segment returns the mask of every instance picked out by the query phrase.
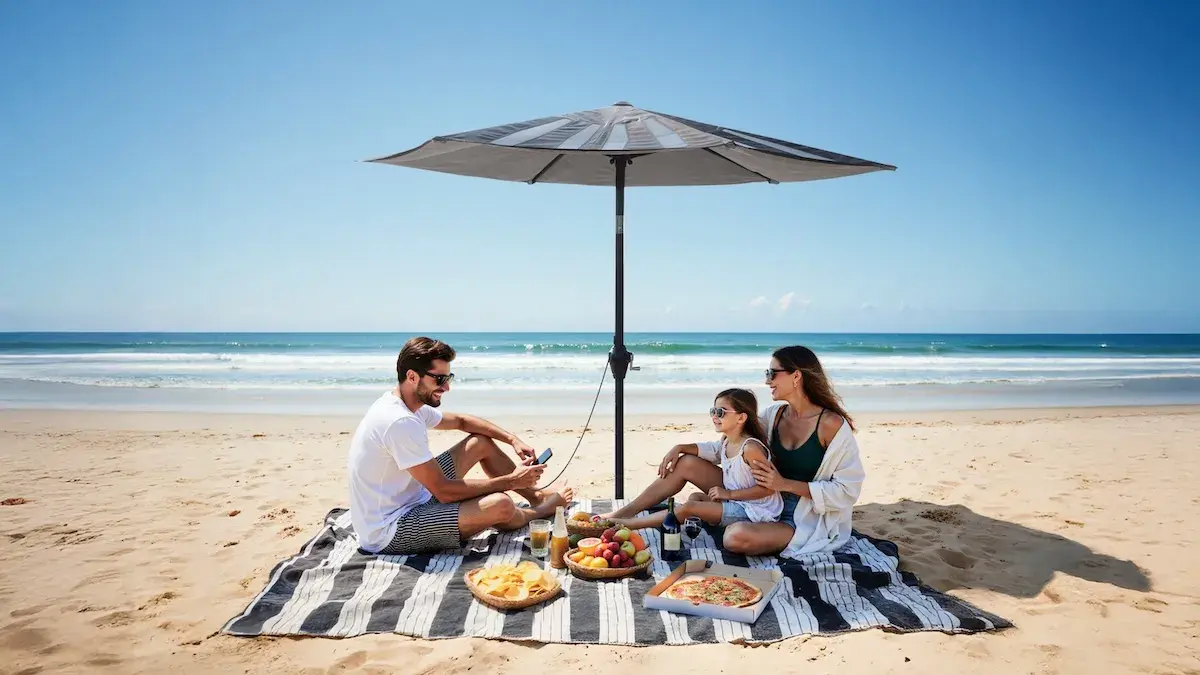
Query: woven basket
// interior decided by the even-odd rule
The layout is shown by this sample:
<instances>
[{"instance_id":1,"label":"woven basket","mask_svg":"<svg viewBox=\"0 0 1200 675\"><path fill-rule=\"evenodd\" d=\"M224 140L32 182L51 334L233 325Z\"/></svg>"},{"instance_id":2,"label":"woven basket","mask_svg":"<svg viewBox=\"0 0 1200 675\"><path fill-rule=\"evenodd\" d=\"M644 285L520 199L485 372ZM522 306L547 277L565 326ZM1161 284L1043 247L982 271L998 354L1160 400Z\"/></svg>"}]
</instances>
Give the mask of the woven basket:
<instances>
[{"instance_id":1,"label":"woven basket","mask_svg":"<svg viewBox=\"0 0 1200 675\"><path fill-rule=\"evenodd\" d=\"M594 580L603 579L622 578L646 570L654 561L653 556L644 563L628 568L597 568L587 567L574 562L564 556L564 561L574 576L581 578ZM570 555L579 549L575 548L568 551L566 555Z\"/></svg>"},{"instance_id":2,"label":"woven basket","mask_svg":"<svg viewBox=\"0 0 1200 675\"><path fill-rule=\"evenodd\" d=\"M536 594L532 594L523 600L510 600L485 593L475 582L472 575L480 570L481 568L464 573L464 581L471 593L480 601L490 606L500 609L520 609L532 606L553 598L560 592L561 586L556 577L554 587Z\"/></svg>"},{"instance_id":3,"label":"woven basket","mask_svg":"<svg viewBox=\"0 0 1200 675\"><path fill-rule=\"evenodd\" d=\"M583 537L600 537L608 528L619 529L619 525L609 525L605 526L589 522L568 520L567 525L568 533L573 535L577 534Z\"/></svg>"}]
</instances>

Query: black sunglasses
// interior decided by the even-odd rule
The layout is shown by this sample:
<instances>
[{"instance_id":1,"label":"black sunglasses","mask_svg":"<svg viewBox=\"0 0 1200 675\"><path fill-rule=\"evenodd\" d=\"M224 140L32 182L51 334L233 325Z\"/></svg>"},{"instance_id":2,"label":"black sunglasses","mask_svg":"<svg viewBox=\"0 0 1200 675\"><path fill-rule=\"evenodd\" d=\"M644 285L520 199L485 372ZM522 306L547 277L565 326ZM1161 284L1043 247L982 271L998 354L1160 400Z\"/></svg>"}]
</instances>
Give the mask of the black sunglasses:
<instances>
[{"instance_id":1,"label":"black sunglasses","mask_svg":"<svg viewBox=\"0 0 1200 675\"><path fill-rule=\"evenodd\" d=\"M786 369L777 369L769 368L764 371L764 378L768 381L774 380L778 373L793 372Z\"/></svg>"},{"instance_id":2,"label":"black sunglasses","mask_svg":"<svg viewBox=\"0 0 1200 675\"><path fill-rule=\"evenodd\" d=\"M442 386L453 381L455 377L455 373L443 374L432 373L427 371L424 374L434 379L437 386Z\"/></svg>"}]
</instances>

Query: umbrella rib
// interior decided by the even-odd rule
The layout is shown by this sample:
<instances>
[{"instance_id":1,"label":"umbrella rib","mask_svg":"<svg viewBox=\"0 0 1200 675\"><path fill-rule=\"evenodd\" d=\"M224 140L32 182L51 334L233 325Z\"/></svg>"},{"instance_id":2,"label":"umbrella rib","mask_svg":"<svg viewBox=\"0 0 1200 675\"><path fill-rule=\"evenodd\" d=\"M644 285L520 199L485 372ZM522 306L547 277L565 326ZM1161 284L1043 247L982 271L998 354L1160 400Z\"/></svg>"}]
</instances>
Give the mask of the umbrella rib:
<instances>
[{"instance_id":1,"label":"umbrella rib","mask_svg":"<svg viewBox=\"0 0 1200 675\"><path fill-rule=\"evenodd\" d=\"M527 182L530 184L534 184L550 169L561 159L563 158L565 153L559 153L552 159L531 179Z\"/></svg>"},{"instance_id":2,"label":"umbrella rib","mask_svg":"<svg viewBox=\"0 0 1200 675\"><path fill-rule=\"evenodd\" d=\"M705 151L710 153L719 158L736 166L745 171L755 175L767 182L771 184L778 184L779 182L753 170L746 167L734 160L721 154L716 152L711 148L704 148Z\"/></svg>"}]
</instances>

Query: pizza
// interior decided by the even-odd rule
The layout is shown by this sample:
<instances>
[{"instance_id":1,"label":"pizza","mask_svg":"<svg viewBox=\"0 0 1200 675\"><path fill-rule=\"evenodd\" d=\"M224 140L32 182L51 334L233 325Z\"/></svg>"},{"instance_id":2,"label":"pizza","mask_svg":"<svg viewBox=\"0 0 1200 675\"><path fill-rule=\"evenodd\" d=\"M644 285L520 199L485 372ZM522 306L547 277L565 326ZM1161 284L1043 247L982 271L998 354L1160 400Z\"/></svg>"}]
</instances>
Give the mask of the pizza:
<instances>
[{"instance_id":1,"label":"pizza","mask_svg":"<svg viewBox=\"0 0 1200 675\"><path fill-rule=\"evenodd\" d=\"M762 598L762 592L756 586L740 579L723 576L714 575L708 576L687 578L677 582L661 594L667 598L686 601L695 604L711 604L727 607L746 607L756 603Z\"/></svg>"}]
</instances>

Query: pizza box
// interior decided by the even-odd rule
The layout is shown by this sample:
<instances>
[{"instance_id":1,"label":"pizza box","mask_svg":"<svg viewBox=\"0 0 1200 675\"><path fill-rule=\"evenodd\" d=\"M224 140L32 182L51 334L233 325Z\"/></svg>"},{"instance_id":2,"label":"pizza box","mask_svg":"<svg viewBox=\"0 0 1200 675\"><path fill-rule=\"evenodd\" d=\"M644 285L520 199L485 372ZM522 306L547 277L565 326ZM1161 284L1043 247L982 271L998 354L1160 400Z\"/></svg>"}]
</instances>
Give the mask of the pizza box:
<instances>
[{"instance_id":1,"label":"pizza box","mask_svg":"<svg viewBox=\"0 0 1200 675\"><path fill-rule=\"evenodd\" d=\"M647 592L643 599L643 606L648 609L655 609L753 624L758 619L782 584L783 574L778 570L755 569L725 564L699 559L691 559L682 563L669 575ZM754 605L738 608L704 604L696 604L686 601L661 597L661 593L684 577L724 576L742 579L757 586L762 592L762 598Z\"/></svg>"}]
</instances>

